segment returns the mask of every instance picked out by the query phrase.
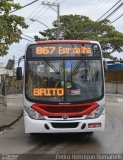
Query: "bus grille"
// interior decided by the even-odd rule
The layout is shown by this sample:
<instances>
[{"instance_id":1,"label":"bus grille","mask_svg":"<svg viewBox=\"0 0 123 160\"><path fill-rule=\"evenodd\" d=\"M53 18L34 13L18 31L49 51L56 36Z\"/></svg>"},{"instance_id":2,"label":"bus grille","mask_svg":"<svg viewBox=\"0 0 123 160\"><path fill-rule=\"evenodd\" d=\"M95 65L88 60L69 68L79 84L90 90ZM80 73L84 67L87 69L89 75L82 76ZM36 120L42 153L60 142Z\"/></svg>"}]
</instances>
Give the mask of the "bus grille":
<instances>
[{"instance_id":1,"label":"bus grille","mask_svg":"<svg viewBox=\"0 0 123 160\"><path fill-rule=\"evenodd\" d=\"M79 122L76 122L72 123L52 123L50 124L54 127L52 128L76 128L78 126Z\"/></svg>"}]
</instances>

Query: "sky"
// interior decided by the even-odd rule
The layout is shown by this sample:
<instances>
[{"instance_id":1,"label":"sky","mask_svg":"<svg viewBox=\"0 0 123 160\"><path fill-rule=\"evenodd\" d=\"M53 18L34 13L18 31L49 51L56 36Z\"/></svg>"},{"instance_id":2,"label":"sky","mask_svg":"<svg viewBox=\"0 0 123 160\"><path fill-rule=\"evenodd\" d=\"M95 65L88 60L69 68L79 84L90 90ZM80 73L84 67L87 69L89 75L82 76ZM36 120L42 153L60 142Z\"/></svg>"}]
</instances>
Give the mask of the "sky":
<instances>
[{"instance_id":1,"label":"sky","mask_svg":"<svg viewBox=\"0 0 123 160\"><path fill-rule=\"evenodd\" d=\"M50 28L52 27L52 22L57 19L56 7L54 7L55 11L47 6L42 5L43 0L38 0L37 2L29 6L18 11L14 12L14 14L25 17L25 22L29 25L28 29L24 29L22 30L23 34L25 34L29 36L34 37L34 35L39 35L39 31L43 31L43 30L47 29L46 26ZM64 15L75 14L88 16L91 19L96 21L99 17L100 17L114 5L118 0L70 0L44 0L44 2L57 3L55 4L59 3L60 5L60 15ZM26 46L29 42L26 40L22 39L19 43L15 43L10 46L8 55L3 57L0 57L0 63L7 63L8 59L13 59L13 56L15 56L16 64L20 56L24 55L25 50ZM121 18L112 24L115 28L118 31L123 32L123 17L121 17ZM110 21L113 21L123 13L123 5L114 15L109 18ZM22 6L32 2L34 0L14 0L14 2L19 3L22 5ZM123 53L114 53L113 55L119 58L123 58ZM45 24L45 25L40 24L42 23L37 22L33 22L30 20L31 18L35 19ZM34 39L28 38L23 35L22 37L32 40Z\"/></svg>"}]
</instances>

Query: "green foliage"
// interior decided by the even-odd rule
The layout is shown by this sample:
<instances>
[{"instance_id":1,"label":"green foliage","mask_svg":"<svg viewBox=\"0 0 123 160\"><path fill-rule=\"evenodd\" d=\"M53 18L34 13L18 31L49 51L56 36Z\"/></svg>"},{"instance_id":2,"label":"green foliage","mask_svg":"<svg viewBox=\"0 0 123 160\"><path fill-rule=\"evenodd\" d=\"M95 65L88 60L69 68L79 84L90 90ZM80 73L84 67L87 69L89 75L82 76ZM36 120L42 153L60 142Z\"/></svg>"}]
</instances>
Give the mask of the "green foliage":
<instances>
[{"instance_id":1,"label":"green foliage","mask_svg":"<svg viewBox=\"0 0 123 160\"><path fill-rule=\"evenodd\" d=\"M110 54L116 51L119 52L123 52L123 33L116 31L114 27L110 25L108 20L99 21L99 22L92 21L89 17L77 15L65 15L60 17L60 34L59 39L76 39L80 40L82 39L95 40L100 42L103 52L103 53L108 54ZM57 23L55 20L53 23L54 28L46 30L43 32L38 32L44 37L40 40L47 39L49 40L56 39L57 27Z\"/></svg>"},{"instance_id":2,"label":"green foliage","mask_svg":"<svg viewBox=\"0 0 123 160\"><path fill-rule=\"evenodd\" d=\"M15 42L19 42L19 41L21 38L21 33L22 33L21 29L24 28L25 28L29 27L25 24L24 19L23 17L11 14L9 13L13 10L15 9L19 9L22 7L18 4L16 4L12 1L14 0L0 0L0 56L3 56L7 54L8 53L7 50L8 50L10 45Z\"/></svg>"}]
</instances>

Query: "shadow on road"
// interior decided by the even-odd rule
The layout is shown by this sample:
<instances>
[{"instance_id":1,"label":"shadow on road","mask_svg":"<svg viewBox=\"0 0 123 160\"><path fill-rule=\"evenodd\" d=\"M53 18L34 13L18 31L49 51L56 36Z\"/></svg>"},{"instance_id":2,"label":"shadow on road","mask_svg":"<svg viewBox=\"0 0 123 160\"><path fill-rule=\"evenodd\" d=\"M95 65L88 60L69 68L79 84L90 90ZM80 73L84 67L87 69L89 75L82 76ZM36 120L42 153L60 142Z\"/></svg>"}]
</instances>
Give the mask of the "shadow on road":
<instances>
[{"instance_id":1,"label":"shadow on road","mask_svg":"<svg viewBox=\"0 0 123 160\"><path fill-rule=\"evenodd\" d=\"M73 143L77 142L82 143L86 142L87 144L87 140L89 143L90 141L93 142L98 140L94 138L93 135L95 133L91 132L89 133L57 133L59 134L55 133L51 134L52 133L48 134L30 134L31 139L35 139L36 141L36 139L41 142L46 141L46 142L51 144L55 143L66 142L70 143L68 142L75 142Z\"/></svg>"}]
</instances>

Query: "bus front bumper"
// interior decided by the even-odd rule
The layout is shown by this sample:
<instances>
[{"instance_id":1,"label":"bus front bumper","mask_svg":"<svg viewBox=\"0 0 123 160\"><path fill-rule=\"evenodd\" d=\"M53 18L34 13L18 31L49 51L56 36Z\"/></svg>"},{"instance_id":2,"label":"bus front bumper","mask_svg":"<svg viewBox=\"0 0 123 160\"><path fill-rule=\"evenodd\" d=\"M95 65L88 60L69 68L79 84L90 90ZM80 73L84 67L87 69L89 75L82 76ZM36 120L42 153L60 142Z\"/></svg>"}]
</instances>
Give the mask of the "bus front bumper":
<instances>
[{"instance_id":1,"label":"bus front bumper","mask_svg":"<svg viewBox=\"0 0 123 160\"><path fill-rule=\"evenodd\" d=\"M24 117L25 133L70 133L89 132L100 131L104 131L105 125L105 115L101 115L101 116L95 119L91 119L77 120L71 120L57 121L41 120L35 120L30 118L29 116L25 115Z\"/></svg>"}]
</instances>

